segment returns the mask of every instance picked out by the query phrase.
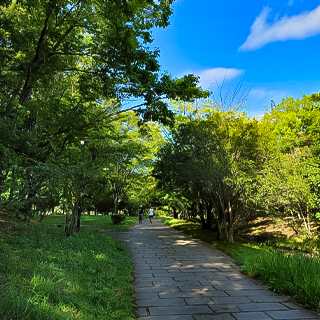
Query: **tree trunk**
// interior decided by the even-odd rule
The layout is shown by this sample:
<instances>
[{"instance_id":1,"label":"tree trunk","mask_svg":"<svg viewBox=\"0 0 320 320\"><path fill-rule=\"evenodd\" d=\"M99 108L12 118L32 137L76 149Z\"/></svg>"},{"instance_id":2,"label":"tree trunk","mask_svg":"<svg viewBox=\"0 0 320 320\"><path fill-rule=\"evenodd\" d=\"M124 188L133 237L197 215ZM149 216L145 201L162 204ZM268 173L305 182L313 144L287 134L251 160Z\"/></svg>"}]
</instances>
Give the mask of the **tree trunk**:
<instances>
[{"instance_id":1,"label":"tree trunk","mask_svg":"<svg viewBox=\"0 0 320 320\"><path fill-rule=\"evenodd\" d=\"M199 213L201 221L202 226L202 230L205 230L206 228L206 221L204 217L203 209L203 205L202 201L200 201L199 206Z\"/></svg>"},{"instance_id":2,"label":"tree trunk","mask_svg":"<svg viewBox=\"0 0 320 320\"><path fill-rule=\"evenodd\" d=\"M31 214L32 208L32 199L36 196L36 192L32 191L30 191L29 193L28 191L27 200L28 200L26 204L25 204L21 210L22 215L24 216L24 220L29 220L32 216L32 212Z\"/></svg>"},{"instance_id":3,"label":"tree trunk","mask_svg":"<svg viewBox=\"0 0 320 320\"><path fill-rule=\"evenodd\" d=\"M217 214L216 218L216 222L218 230L218 233L217 240L223 240L223 238L224 240L222 227L221 223L222 219L221 217L222 215L220 205L217 209L216 207Z\"/></svg>"},{"instance_id":4,"label":"tree trunk","mask_svg":"<svg viewBox=\"0 0 320 320\"><path fill-rule=\"evenodd\" d=\"M118 214L118 201L117 197L115 197L114 202L114 214Z\"/></svg>"},{"instance_id":5,"label":"tree trunk","mask_svg":"<svg viewBox=\"0 0 320 320\"><path fill-rule=\"evenodd\" d=\"M233 235L234 230L233 229L233 215L232 208L230 202L228 204L228 242L232 243L234 242Z\"/></svg>"},{"instance_id":6,"label":"tree trunk","mask_svg":"<svg viewBox=\"0 0 320 320\"><path fill-rule=\"evenodd\" d=\"M14 189L12 186L10 187L9 200L12 200L13 199ZM15 172L15 168L13 168L12 171L12 180L14 181L16 179Z\"/></svg>"},{"instance_id":7,"label":"tree trunk","mask_svg":"<svg viewBox=\"0 0 320 320\"><path fill-rule=\"evenodd\" d=\"M77 200L75 201L73 209L71 218L70 223L69 225L66 225L65 232L67 237L68 237L72 236L74 229L75 226L77 221L79 207L81 196L81 194Z\"/></svg>"},{"instance_id":8,"label":"tree trunk","mask_svg":"<svg viewBox=\"0 0 320 320\"><path fill-rule=\"evenodd\" d=\"M309 209L307 206L307 222L309 234L312 235L312 233L310 225Z\"/></svg>"},{"instance_id":9,"label":"tree trunk","mask_svg":"<svg viewBox=\"0 0 320 320\"><path fill-rule=\"evenodd\" d=\"M217 240L223 240L223 234L222 227L220 222L217 222L218 232Z\"/></svg>"},{"instance_id":10,"label":"tree trunk","mask_svg":"<svg viewBox=\"0 0 320 320\"><path fill-rule=\"evenodd\" d=\"M176 207L172 206L173 211L173 215L174 219L178 219L178 214L176 210Z\"/></svg>"},{"instance_id":11,"label":"tree trunk","mask_svg":"<svg viewBox=\"0 0 320 320\"><path fill-rule=\"evenodd\" d=\"M225 204L220 194L218 194L219 204L219 209L220 207L219 214L219 220L221 227L221 232L222 230L221 236L221 240L226 240L229 238L228 233L227 221Z\"/></svg>"},{"instance_id":12,"label":"tree trunk","mask_svg":"<svg viewBox=\"0 0 320 320\"><path fill-rule=\"evenodd\" d=\"M79 204L77 215L77 221L76 228L76 232L79 232L80 230L81 214L82 210L80 201Z\"/></svg>"},{"instance_id":13,"label":"tree trunk","mask_svg":"<svg viewBox=\"0 0 320 320\"><path fill-rule=\"evenodd\" d=\"M207 205L207 218L206 229L211 230L212 228L212 207L213 207L211 203L210 203L208 204Z\"/></svg>"},{"instance_id":14,"label":"tree trunk","mask_svg":"<svg viewBox=\"0 0 320 320\"><path fill-rule=\"evenodd\" d=\"M233 230L233 226L230 226L229 229L228 242L233 243L234 242L233 233L234 233Z\"/></svg>"}]
</instances>

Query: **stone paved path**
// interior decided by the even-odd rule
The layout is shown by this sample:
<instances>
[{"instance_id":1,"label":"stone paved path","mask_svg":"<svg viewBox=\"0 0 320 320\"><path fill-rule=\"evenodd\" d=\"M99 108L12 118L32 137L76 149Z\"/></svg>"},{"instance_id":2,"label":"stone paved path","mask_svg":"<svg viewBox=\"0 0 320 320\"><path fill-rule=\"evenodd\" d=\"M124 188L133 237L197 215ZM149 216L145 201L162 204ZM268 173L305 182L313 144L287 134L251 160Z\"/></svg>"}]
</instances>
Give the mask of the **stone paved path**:
<instances>
[{"instance_id":1,"label":"stone paved path","mask_svg":"<svg viewBox=\"0 0 320 320\"><path fill-rule=\"evenodd\" d=\"M134 271L135 279L134 284L136 292L137 320L230 320L309 319L320 319L320 316L313 312L306 310L291 302L288 297L278 296L267 290L266 286L257 283L253 280L239 272L239 267L233 263L231 258L210 245L164 225L159 221L155 220L151 225L148 220L144 220L142 224L137 224L128 232L111 234L123 242L131 253L135 269Z\"/></svg>"}]
</instances>

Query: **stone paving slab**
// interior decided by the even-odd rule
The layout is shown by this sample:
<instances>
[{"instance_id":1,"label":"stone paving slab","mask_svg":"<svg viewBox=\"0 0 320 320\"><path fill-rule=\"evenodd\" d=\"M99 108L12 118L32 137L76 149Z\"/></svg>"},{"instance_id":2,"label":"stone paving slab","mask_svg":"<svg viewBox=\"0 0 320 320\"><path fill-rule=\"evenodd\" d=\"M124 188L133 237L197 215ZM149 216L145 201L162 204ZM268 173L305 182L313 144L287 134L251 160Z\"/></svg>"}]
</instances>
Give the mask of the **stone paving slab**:
<instances>
[{"instance_id":1,"label":"stone paving slab","mask_svg":"<svg viewBox=\"0 0 320 320\"><path fill-rule=\"evenodd\" d=\"M146 319L144 316L144 319L153 320L194 320L194 318L190 315L175 315L167 316L169 315L166 315L162 316L148 316ZM143 319L142 317L141 319Z\"/></svg>"},{"instance_id":2,"label":"stone paving slab","mask_svg":"<svg viewBox=\"0 0 320 320\"><path fill-rule=\"evenodd\" d=\"M136 320L271 320L297 319L301 320L320 319L317 313L304 309L298 304L291 302L289 297L277 295L267 289L267 287L248 277L240 272L240 267L235 264L231 258L211 245L162 224L160 220L155 219L152 224L145 221L141 224L136 224L130 231L118 233L112 232L108 234L117 238L125 244L131 254L134 267L134 282L136 303L137 307L136 314Z\"/></svg>"},{"instance_id":3,"label":"stone paving slab","mask_svg":"<svg viewBox=\"0 0 320 320\"><path fill-rule=\"evenodd\" d=\"M266 313L273 319L279 320L283 320L288 319L288 320L299 319L314 319L313 316L314 315L313 312L308 311L296 310L288 310L286 311L267 311Z\"/></svg>"},{"instance_id":4,"label":"stone paving slab","mask_svg":"<svg viewBox=\"0 0 320 320\"><path fill-rule=\"evenodd\" d=\"M197 320L235 320L235 318L228 314L219 314L217 315L196 315L193 317Z\"/></svg>"},{"instance_id":5,"label":"stone paving slab","mask_svg":"<svg viewBox=\"0 0 320 320\"><path fill-rule=\"evenodd\" d=\"M203 305L199 306L200 305L194 306L188 306L184 305L186 306L176 306L156 307L149 307L148 309L150 313L150 315L162 315L160 316L167 315L186 315L203 314L214 313L210 310L208 306Z\"/></svg>"},{"instance_id":6,"label":"stone paving slab","mask_svg":"<svg viewBox=\"0 0 320 320\"><path fill-rule=\"evenodd\" d=\"M152 299L140 300L139 298L138 302L139 306L147 308L152 307L157 307L161 306L165 307L172 306L185 306L186 304L185 300L181 298L174 298L169 299Z\"/></svg>"},{"instance_id":7,"label":"stone paving slab","mask_svg":"<svg viewBox=\"0 0 320 320\"><path fill-rule=\"evenodd\" d=\"M272 318L265 313L263 312L246 312L242 313L237 313L232 315L238 320L271 320Z\"/></svg>"}]
</instances>

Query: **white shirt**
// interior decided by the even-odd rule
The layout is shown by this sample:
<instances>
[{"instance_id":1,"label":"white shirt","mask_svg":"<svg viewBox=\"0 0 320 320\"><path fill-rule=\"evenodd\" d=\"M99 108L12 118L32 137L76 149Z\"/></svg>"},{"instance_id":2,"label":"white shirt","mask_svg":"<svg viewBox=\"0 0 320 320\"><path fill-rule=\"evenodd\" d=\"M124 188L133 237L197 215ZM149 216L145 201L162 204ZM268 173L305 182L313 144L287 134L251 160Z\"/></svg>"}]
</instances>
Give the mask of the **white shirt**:
<instances>
[{"instance_id":1,"label":"white shirt","mask_svg":"<svg viewBox=\"0 0 320 320\"><path fill-rule=\"evenodd\" d=\"M154 212L155 211L151 208L150 210L149 208L149 215L152 216L153 216Z\"/></svg>"}]
</instances>

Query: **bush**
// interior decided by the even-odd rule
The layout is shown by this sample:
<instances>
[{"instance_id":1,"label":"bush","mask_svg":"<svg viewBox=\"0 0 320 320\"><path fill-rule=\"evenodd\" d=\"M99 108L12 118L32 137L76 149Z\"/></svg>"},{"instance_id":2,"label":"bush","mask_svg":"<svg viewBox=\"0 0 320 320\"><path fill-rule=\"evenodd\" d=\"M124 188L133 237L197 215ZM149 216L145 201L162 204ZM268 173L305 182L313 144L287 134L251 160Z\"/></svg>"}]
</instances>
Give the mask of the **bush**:
<instances>
[{"instance_id":1,"label":"bush","mask_svg":"<svg viewBox=\"0 0 320 320\"><path fill-rule=\"evenodd\" d=\"M201 219L200 218L192 217L187 219L186 218L186 222L201 223Z\"/></svg>"},{"instance_id":2,"label":"bush","mask_svg":"<svg viewBox=\"0 0 320 320\"><path fill-rule=\"evenodd\" d=\"M112 214L111 219L114 224L119 224L123 221L125 220L125 216L123 215L119 215L119 214L117 215L113 215Z\"/></svg>"},{"instance_id":3,"label":"bush","mask_svg":"<svg viewBox=\"0 0 320 320\"><path fill-rule=\"evenodd\" d=\"M156 216L165 217L169 216L169 212L165 210L160 209L156 209L155 212L155 214Z\"/></svg>"}]
</instances>

